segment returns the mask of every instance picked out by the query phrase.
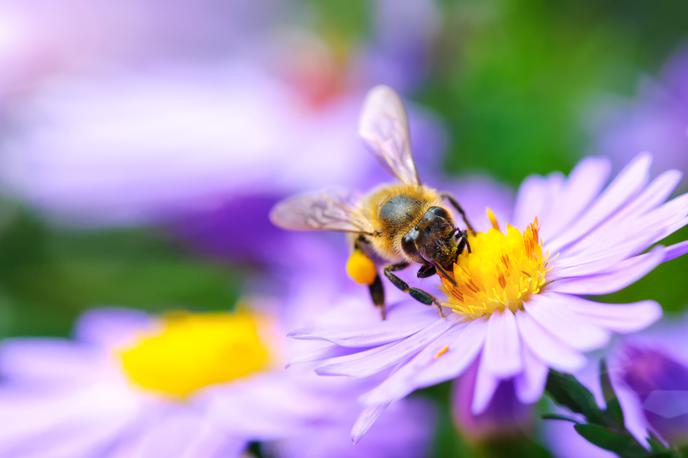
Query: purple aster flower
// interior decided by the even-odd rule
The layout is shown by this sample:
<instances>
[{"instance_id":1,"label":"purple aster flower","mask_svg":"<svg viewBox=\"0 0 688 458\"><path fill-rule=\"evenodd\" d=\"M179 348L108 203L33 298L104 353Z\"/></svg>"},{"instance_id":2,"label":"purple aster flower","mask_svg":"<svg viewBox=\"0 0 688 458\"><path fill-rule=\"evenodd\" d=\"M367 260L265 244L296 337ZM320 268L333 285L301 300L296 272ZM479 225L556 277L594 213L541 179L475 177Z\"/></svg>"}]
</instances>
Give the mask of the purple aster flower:
<instances>
[{"instance_id":1,"label":"purple aster flower","mask_svg":"<svg viewBox=\"0 0 688 458\"><path fill-rule=\"evenodd\" d=\"M688 252L688 242L666 247L653 245L688 223L688 194L666 201L681 179L679 171L668 171L649 181L650 156L638 156L605 187L611 166L606 159L590 158L582 161L567 178L558 173L544 177L530 176L520 188L510 225L503 227L493 216L491 228L469 236L472 252L461 253L453 270L454 283L444 279L441 289L446 295L443 318L433 309L408 300L391 305L388 320L351 324L341 321L328 326L318 325L292 332L294 338L327 342L327 350L312 356L318 374L363 377L385 374L384 381L361 397L365 409L352 431L354 439L360 438L387 406L418 389L458 377L473 364L479 365L470 411L475 414L485 412L501 381L512 381L518 400L527 404L540 399L549 367L572 373L586 365L585 353L605 346L612 333L627 333L644 328L659 318L662 308L654 301L620 304L599 303L582 297L609 294L630 285L660 264Z\"/></svg>"},{"instance_id":2,"label":"purple aster flower","mask_svg":"<svg viewBox=\"0 0 688 458\"><path fill-rule=\"evenodd\" d=\"M479 441L501 437L522 436L527 435L532 425L534 419L532 405L521 402L516 393L513 380L502 381L496 389L493 396L485 410L478 414L473 413L471 406L476 387L478 364L474 362L464 375L459 378L453 385L452 407L454 423L464 436L473 441Z\"/></svg>"},{"instance_id":3,"label":"purple aster flower","mask_svg":"<svg viewBox=\"0 0 688 458\"><path fill-rule=\"evenodd\" d=\"M6 425L0 433L0 456L44 456L47 450L54 456L239 456L249 441L290 440L279 444L288 456L289 444L301 443L305 448L307 432L318 430L327 438L354 419L356 412L340 403L342 398L355 399L361 387L346 381L324 380L311 374L284 372L280 333L269 316L250 312L193 314L179 313L156 318L137 311L119 309L102 309L86 313L78 323L74 340L48 339L11 339L0 345L0 370L3 378L0 387L0 416ZM428 446L433 413L423 404L400 405L399 415L414 415L422 421L417 429L409 423L403 427L409 436L398 438L382 425L375 436L362 450L384 449L391 439L390 447L409 447L420 452ZM350 443L340 451L340 443L318 444L314 450L336 451L344 456L358 456ZM334 456L314 453L308 456Z\"/></svg>"},{"instance_id":4,"label":"purple aster flower","mask_svg":"<svg viewBox=\"0 0 688 458\"><path fill-rule=\"evenodd\" d=\"M607 356L609 375L623 409L626 427L643 444L650 431L670 445L685 445L688 441L688 344L685 336L688 325L688 315L677 319L663 321L643 332L618 342ZM546 434L548 441L560 456L574 456L571 451L584 449L590 451L586 456L610 457L614 455L588 443L574 432L570 424L551 422L546 425ZM604 399L597 381L597 362L593 362L577 376L595 395L600 406L604 406Z\"/></svg>"},{"instance_id":5,"label":"purple aster flower","mask_svg":"<svg viewBox=\"0 0 688 458\"><path fill-rule=\"evenodd\" d=\"M639 152L648 151L653 154L657 171L675 167L684 172L688 169L688 47L674 55L666 65L658 81L644 80L634 101L612 101L604 103L599 110L595 124L592 129L595 142L592 149L595 153L609 155L618 164L623 164Z\"/></svg>"}]
</instances>

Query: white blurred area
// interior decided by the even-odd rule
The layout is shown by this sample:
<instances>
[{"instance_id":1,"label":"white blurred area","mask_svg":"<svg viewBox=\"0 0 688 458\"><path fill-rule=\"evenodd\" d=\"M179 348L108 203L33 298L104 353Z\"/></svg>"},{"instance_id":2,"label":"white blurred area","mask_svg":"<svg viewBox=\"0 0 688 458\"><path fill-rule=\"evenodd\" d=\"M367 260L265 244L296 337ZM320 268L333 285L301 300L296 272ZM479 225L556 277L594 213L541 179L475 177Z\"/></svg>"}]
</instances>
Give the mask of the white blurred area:
<instances>
[{"instance_id":1,"label":"white blurred area","mask_svg":"<svg viewBox=\"0 0 688 458\"><path fill-rule=\"evenodd\" d=\"M388 22L394 18L385 17L371 46L348 44L306 27L308 12L295 2L198 0L8 0L0 5L0 38L0 67L7 69L0 76L0 184L2 191L63 223L79 225L145 223L181 213L218 207L228 195L239 195L257 189L273 195L329 185L348 185L362 181L369 167L377 167L355 135L359 104L368 87L384 81L404 85L393 62L405 58L397 40L386 63L384 50L390 40ZM431 39L436 22L432 5L414 1L397 10L408 17L410 10L419 22L406 28L415 40L408 56L422 52L422 39Z\"/></svg>"}]
</instances>

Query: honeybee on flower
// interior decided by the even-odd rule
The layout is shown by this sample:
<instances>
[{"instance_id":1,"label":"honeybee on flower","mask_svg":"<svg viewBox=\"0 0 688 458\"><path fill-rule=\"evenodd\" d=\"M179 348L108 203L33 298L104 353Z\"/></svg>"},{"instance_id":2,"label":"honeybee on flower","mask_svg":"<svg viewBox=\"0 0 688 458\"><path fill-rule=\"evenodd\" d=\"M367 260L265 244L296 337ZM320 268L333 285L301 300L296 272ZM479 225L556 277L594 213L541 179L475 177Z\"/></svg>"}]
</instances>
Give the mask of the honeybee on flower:
<instances>
[{"instance_id":1,"label":"honeybee on flower","mask_svg":"<svg viewBox=\"0 0 688 458\"><path fill-rule=\"evenodd\" d=\"M437 274L452 286L455 282L451 271L459 256L466 250L470 251L468 233L474 231L462 207L451 194L438 191L422 184L412 156L407 116L402 101L392 89L386 86L377 86L370 91L364 104L359 126L359 133L399 182L380 186L358 200L349 192L325 191L294 196L276 204L270 215L272 222L285 229L337 231L351 234L353 250L346 269L355 282L368 285L373 303L380 308L383 320L386 316L383 286L372 258L379 257L391 263L383 268L384 275L394 286L423 304L437 306L442 315L442 303L431 294L419 288L411 287L393 272L408 268L412 263L421 264L417 276L422 279ZM449 205L461 216L467 230L457 227L450 212Z\"/></svg>"}]
</instances>

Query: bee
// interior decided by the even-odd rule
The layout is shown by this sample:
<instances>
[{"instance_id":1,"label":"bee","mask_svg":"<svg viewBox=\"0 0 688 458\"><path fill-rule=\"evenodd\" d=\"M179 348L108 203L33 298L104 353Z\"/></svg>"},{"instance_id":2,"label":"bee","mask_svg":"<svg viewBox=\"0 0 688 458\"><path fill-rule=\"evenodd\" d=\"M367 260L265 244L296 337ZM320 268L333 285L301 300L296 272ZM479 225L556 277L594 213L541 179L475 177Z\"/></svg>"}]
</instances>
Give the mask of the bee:
<instances>
[{"instance_id":1,"label":"bee","mask_svg":"<svg viewBox=\"0 0 688 458\"><path fill-rule=\"evenodd\" d=\"M327 190L290 197L276 204L270 214L271 221L279 227L291 230L348 232L353 249L347 265L347 272L356 282L368 285L373 304L380 309L383 320L386 315L384 290L374 258L381 259L387 263L382 270L385 277L396 287L425 305L436 305L442 315L442 305L433 295L419 288L410 286L394 273L415 264L420 264L416 277L425 278L437 274L454 284L453 265L464 250L469 249L468 232L475 232L459 202L448 193L443 193L422 184L412 156L407 115L400 97L388 86L377 86L367 94L360 118L358 133L398 182L379 186L360 198L346 190ZM455 224L449 205L459 214L467 229L461 229Z\"/></svg>"}]
</instances>

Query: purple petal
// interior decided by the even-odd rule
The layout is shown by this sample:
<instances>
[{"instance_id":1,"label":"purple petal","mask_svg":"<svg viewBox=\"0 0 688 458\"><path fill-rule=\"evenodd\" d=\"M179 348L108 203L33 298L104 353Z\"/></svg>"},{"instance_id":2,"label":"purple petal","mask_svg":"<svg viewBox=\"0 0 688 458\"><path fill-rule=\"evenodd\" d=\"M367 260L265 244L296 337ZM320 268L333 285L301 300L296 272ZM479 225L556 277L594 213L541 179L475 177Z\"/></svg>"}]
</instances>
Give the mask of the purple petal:
<instances>
[{"instance_id":1,"label":"purple petal","mask_svg":"<svg viewBox=\"0 0 688 458\"><path fill-rule=\"evenodd\" d=\"M664 247L659 246L647 253L636 256L619 263L618 268L612 271L587 276L567 278L559 280L555 280L550 286L552 291L571 294L594 295L608 294L622 289L635 282L646 275L658 265L664 262L665 251Z\"/></svg>"},{"instance_id":2,"label":"purple petal","mask_svg":"<svg viewBox=\"0 0 688 458\"><path fill-rule=\"evenodd\" d=\"M109 349L120 347L125 345L142 332L149 330L156 323L149 315L142 311L120 308L102 308L86 311L78 320L74 333L77 340Z\"/></svg>"},{"instance_id":3,"label":"purple petal","mask_svg":"<svg viewBox=\"0 0 688 458\"><path fill-rule=\"evenodd\" d=\"M475 416L481 413L488 407L489 403L499 384L499 378L490 373L485 363L485 357L480 358L473 401L471 407L471 411Z\"/></svg>"},{"instance_id":4,"label":"purple petal","mask_svg":"<svg viewBox=\"0 0 688 458\"><path fill-rule=\"evenodd\" d=\"M635 219L630 218L623 221L610 221L568 249L555 263L558 276L576 276L587 275L607 270L623 259L637 254L643 251L648 247L684 226L688 220L688 195L683 195L646 214L637 215ZM618 236L620 230L624 231L624 237Z\"/></svg>"},{"instance_id":5,"label":"purple petal","mask_svg":"<svg viewBox=\"0 0 688 458\"><path fill-rule=\"evenodd\" d=\"M527 178L522 184L519 190L514 209L513 219L515 228L523 228L532 222L535 217L541 214L546 210L548 181L545 177L535 175Z\"/></svg>"},{"instance_id":6,"label":"purple petal","mask_svg":"<svg viewBox=\"0 0 688 458\"><path fill-rule=\"evenodd\" d=\"M684 255L688 252L688 241L683 241L665 248L664 262L670 261Z\"/></svg>"},{"instance_id":7,"label":"purple petal","mask_svg":"<svg viewBox=\"0 0 688 458\"><path fill-rule=\"evenodd\" d=\"M555 239L548 243L548 248L554 253L562 251L564 247L576 241L592 230L620 208L634 195L642 189L648 178L651 159L649 155L641 155L632 161L613 181L599 197L588 211L562 234Z\"/></svg>"},{"instance_id":8,"label":"purple petal","mask_svg":"<svg viewBox=\"0 0 688 458\"><path fill-rule=\"evenodd\" d=\"M331 412L326 420L314 423L303 433L278 442L274 444L266 444L267 456L283 458L361 458L365 457L386 458L417 457L428 456L429 447L435 427L435 418L433 406L425 400L418 398L393 403L375 422L362 440L356 444L352 443L351 429L361 409L352 404L346 407L340 412Z\"/></svg>"},{"instance_id":9,"label":"purple petal","mask_svg":"<svg viewBox=\"0 0 688 458\"><path fill-rule=\"evenodd\" d=\"M541 234L544 241L550 240L571 224L583 210L589 207L591 202L599 193L608 178L611 167L608 158L591 157L582 160L570 174L562 194L555 205L551 205L551 211L546 220L547 224L542 225Z\"/></svg>"},{"instance_id":10,"label":"purple petal","mask_svg":"<svg viewBox=\"0 0 688 458\"><path fill-rule=\"evenodd\" d=\"M462 328L455 341L449 344L447 351L431 365L417 375L415 379L416 384L419 388L436 384L459 376L476 358L483 346L487 330L487 321L482 319L478 319L470 322Z\"/></svg>"},{"instance_id":11,"label":"purple petal","mask_svg":"<svg viewBox=\"0 0 688 458\"><path fill-rule=\"evenodd\" d=\"M207 416L224 429L239 437L265 440L282 438L302 431L313 418L317 418L333 408L338 398L334 396L330 399L318 395L318 387L312 385L316 376L308 377L292 376L287 372L278 371L249 378L239 382L211 387L198 394L195 400L199 408L204 410ZM334 384L329 386L336 388L335 379L331 379ZM321 380L325 385L330 380Z\"/></svg>"},{"instance_id":12,"label":"purple petal","mask_svg":"<svg viewBox=\"0 0 688 458\"><path fill-rule=\"evenodd\" d=\"M418 386L415 377L418 373L441 358L443 354L442 352L446 346L448 352L449 345L455 342L460 333L463 332L464 326L457 325L450 329L421 351L409 361L405 363L395 372L389 376L379 385L361 397L360 400L363 404L371 405L388 403L400 399L415 390Z\"/></svg>"},{"instance_id":13,"label":"purple petal","mask_svg":"<svg viewBox=\"0 0 688 458\"><path fill-rule=\"evenodd\" d=\"M0 456L26 456L22 453L9 453L9 451L21 449L27 451L38 445L44 456L47 445L45 441L31 441L38 438L49 439L51 435L57 442L64 441L64 447L86 448L97 444L89 441L109 436L108 432L125 426L135 420L140 411L141 405L138 398L129 390L115 385L104 383L88 383L83 386L47 392L43 390L38 395L32 394L27 396L0 390L0 421L4 425L0 433ZM68 454L63 456L80 456L88 453ZM87 432L93 433L93 437L88 437ZM87 430L92 426L92 431Z\"/></svg>"},{"instance_id":14,"label":"purple petal","mask_svg":"<svg viewBox=\"0 0 688 458\"><path fill-rule=\"evenodd\" d=\"M366 408L362 411L351 430L351 437L354 444L358 443L363 436L371 427L384 411L388 408L389 404L383 404Z\"/></svg>"},{"instance_id":15,"label":"purple petal","mask_svg":"<svg viewBox=\"0 0 688 458\"><path fill-rule=\"evenodd\" d=\"M496 376L504 378L514 375L521 371L522 367L520 340L514 314L508 310L503 312L497 312L493 313L488 322L487 333L483 352L481 365L485 365L485 370Z\"/></svg>"},{"instance_id":16,"label":"purple petal","mask_svg":"<svg viewBox=\"0 0 688 458\"><path fill-rule=\"evenodd\" d=\"M682 178L683 174L677 170L669 170L664 172L651 182L643 192L628 205L619 212L613 219L618 221L624 219L633 214L642 214L662 204L671 194L675 190Z\"/></svg>"},{"instance_id":17,"label":"purple petal","mask_svg":"<svg viewBox=\"0 0 688 458\"><path fill-rule=\"evenodd\" d=\"M4 341L0 347L0 371L5 377L54 383L61 381L80 381L99 375L98 366L103 363L104 354L97 349L66 340L46 338L36 338L32 339L11 339Z\"/></svg>"},{"instance_id":18,"label":"purple petal","mask_svg":"<svg viewBox=\"0 0 688 458\"><path fill-rule=\"evenodd\" d=\"M533 219L537 216L544 225L550 224L549 223L555 210L553 203L559 201L564 190L565 182L565 176L560 172L555 172L546 176L546 179L544 191L545 201L543 207L539 213L532 215ZM526 225L533 221L531 220L525 223Z\"/></svg>"},{"instance_id":19,"label":"purple petal","mask_svg":"<svg viewBox=\"0 0 688 458\"><path fill-rule=\"evenodd\" d=\"M126 456L174 456L182 458L203 457L239 457L247 442L241 440L228 438L226 432L222 431L205 419L201 413L185 408L172 412L168 412L150 425L139 437L137 441L126 447ZM231 451L235 454L226 454Z\"/></svg>"},{"instance_id":20,"label":"purple petal","mask_svg":"<svg viewBox=\"0 0 688 458\"><path fill-rule=\"evenodd\" d=\"M421 350L425 346L437 338L454 324L454 320L437 318L436 321L415 334L402 340L349 355L334 358L327 360L315 370L321 375L345 375L359 377L363 377L372 375L390 367Z\"/></svg>"},{"instance_id":21,"label":"purple petal","mask_svg":"<svg viewBox=\"0 0 688 458\"><path fill-rule=\"evenodd\" d=\"M454 383L451 402L453 418L460 431L472 442L482 441L500 437L511 437L529 433L531 428L533 412L532 406L521 403L515 394L513 379L504 380L500 382L487 408L479 415L474 415L471 410L476 384L478 364L476 363L471 365L470 369Z\"/></svg>"},{"instance_id":22,"label":"purple petal","mask_svg":"<svg viewBox=\"0 0 688 458\"><path fill-rule=\"evenodd\" d=\"M609 339L609 333L593 324L584 318L572 312L564 306L570 296L554 293L548 293L533 296L524 306L526 312L537 322L564 343L572 348L582 351L587 351L599 348L605 345Z\"/></svg>"},{"instance_id":23,"label":"purple petal","mask_svg":"<svg viewBox=\"0 0 688 458\"><path fill-rule=\"evenodd\" d=\"M537 402L543 394L548 373L548 369L530 350L525 344L522 348L524 370L520 375L515 378L515 389L517 397L522 403L529 404Z\"/></svg>"},{"instance_id":24,"label":"purple petal","mask_svg":"<svg viewBox=\"0 0 688 458\"><path fill-rule=\"evenodd\" d=\"M660 318L662 314L662 310L660 305L654 301L643 301L634 303L622 304L600 303L573 296L565 296L568 298L561 303L562 306L583 317L588 321L596 325L615 332L624 333L634 332L642 329L652 324Z\"/></svg>"},{"instance_id":25,"label":"purple petal","mask_svg":"<svg viewBox=\"0 0 688 458\"><path fill-rule=\"evenodd\" d=\"M516 313L516 319L522 340L527 347L536 357L549 366L562 371L572 372L582 368L585 364L585 357L558 339L538 324L526 313Z\"/></svg>"},{"instance_id":26,"label":"purple petal","mask_svg":"<svg viewBox=\"0 0 688 458\"><path fill-rule=\"evenodd\" d=\"M423 313L408 313L397 316L390 316L386 321L377 321L371 324L352 327L336 327L299 330L289 333L289 337L304 340L324 340L343 347L364 347L380 345L400 340L413 334L425 327L437 319L437 314L433 312L428 313L423 307L417 307Z\"/></svg>"}]
</instances>

